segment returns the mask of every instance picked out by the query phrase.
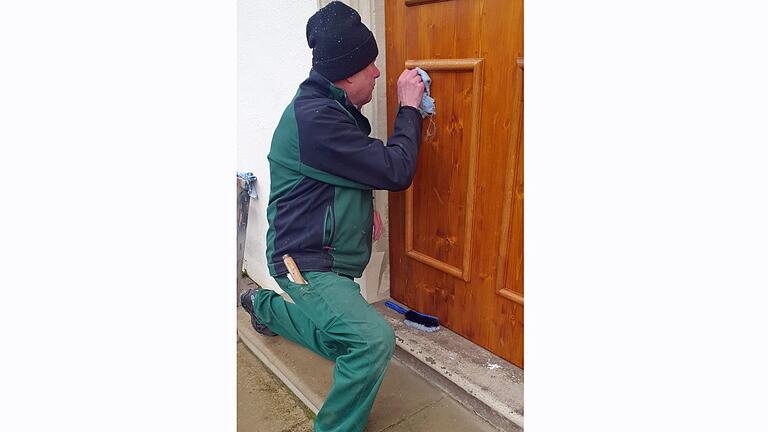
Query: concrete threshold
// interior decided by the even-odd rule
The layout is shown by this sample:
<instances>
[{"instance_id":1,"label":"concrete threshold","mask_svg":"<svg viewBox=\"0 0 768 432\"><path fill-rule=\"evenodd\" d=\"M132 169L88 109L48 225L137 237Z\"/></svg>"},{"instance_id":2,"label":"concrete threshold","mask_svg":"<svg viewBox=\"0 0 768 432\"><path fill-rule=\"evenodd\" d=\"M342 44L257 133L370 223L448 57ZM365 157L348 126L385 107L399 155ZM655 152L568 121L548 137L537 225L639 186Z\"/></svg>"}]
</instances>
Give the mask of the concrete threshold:
<instances>
[{"instance_id":1,"label":"concrete threshold","mask_svg":"<svg viewBox=\"0 0 768 432\"><path fill-rule=\"evenodd\" d=\"M416 372L397 357L392 360L378 393L365 432L410 432L430 430L438 430L446 432L490 432L507 431L489 423L483 418L457 401ZM316 414L320 409L333 381L334 362L319 356L308 350L281 337L265 337L255 332L250 325L250 318L245 311L238 307L237 317L238 335L245 345Z\"/></svg>"},{"instance_id":2,"label":"concrete threshold","mask_svg":"<svg viewBox=\"0 0 768 432\"><path fill-rule=\"evenodd\" d=\"M523 370L444 327L438 331L430 333L415 329L404 324L402 315L386 307L383 301L372 304L385 318L395 330L397 348L395 357L456 400L501 430L508 431L523 429Z\"/></svg>"}]
</instances>

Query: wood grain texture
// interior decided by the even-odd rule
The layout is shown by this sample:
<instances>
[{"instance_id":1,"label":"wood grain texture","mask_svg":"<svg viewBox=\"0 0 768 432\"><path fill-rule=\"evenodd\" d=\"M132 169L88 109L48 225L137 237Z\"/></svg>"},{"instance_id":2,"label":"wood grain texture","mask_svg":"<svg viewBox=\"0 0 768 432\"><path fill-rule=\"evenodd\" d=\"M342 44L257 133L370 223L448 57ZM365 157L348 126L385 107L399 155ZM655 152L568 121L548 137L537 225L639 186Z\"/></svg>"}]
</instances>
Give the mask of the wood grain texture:
<instances>
[{"instance_id":1,"label":"wood grain texture","mask_svg":"<svg viewBox=\"0 0 768 432\"><path fill-rule=\"evenodd\" d=\"M523 368L523 116L523 70L516 60L523 57L523 5L521 0L455 0L420 4L410 8L404 1L386 1L387 107L390 134L397 107L396 81L404 68L418 65L430 73L437 112L435 117L436 135L429 141L422 140L414 183L407 192L390 192L390 242L391 294L393 298L420 312L438 316L444 326Z\"/></svg>"},{"instance_id":2,"label":"wood grain texture","mask_svg":"<svg viewBox=\"0 0 768 432\"><path fill-rule=\"evenodd\" d=\"M405 5L408 6L415 6L430 3L442 2L447 1L454 1L452 0L405 0Z\"/></svg>"},{"instance_id":3,"label":"wood grain texture","mask_svg":"<svg viewBox=\"0 0 768 432\"><path fill-rule=\"evenodd\" d=\"M523 69L520 61L515 62L519 66L517 83L512 99L517 103L520 114L520 118L516 128L512 129L509 140L510 151L508 155L500 236L505 241L501 241L497 268L496 293L522 305L524 301L523 292L523 151L523 92Z\"/></svg>"},{"instance_id":4,"label":"wood grain texture","mask_svg":"<svg viewBox=\"0 0 768 432\"><path fill-rule=\"evenodd\" d=\"M438 316L447 327L518 365L523 367L522 210L522 71L516 59L522 56L522 2L518 0L457 0L407 8L403 2L386 2L389 119L393 118L397 107L396 79L405 66L418 65L431 73L437 108L435 140L422 144L413 186L410 191L390 194L390 242L392 297L417 310ZM474 81L474 73L464 72L463 59L483 59L483 75L479 84ZM437 259L452 268L431 265L407 250ZM482 91L476 118L471 104L477 88ZM478 139L475 155L471 156L473 135ZM466 198L471 193L471 204Z\"/></svg>"},{"instance_id":5,"label":"wood grain texture","mask_svg":"<svg viewBox=\"0 0 768 432\"><path fill-rule=\"evenodd\" d=\"M417 166L417 173L430 171L448 166L454 168L447 187L443 187L432 180L443 180L447 177L423 176L405 191L406 253L409 257L468 282L471 273L472 224L474 213L478 155L483 78L483 59L459 59L406 60L406 68L421 67L433 76L440 77L438 83L444 83L450 79L457 80L455 74L436 74L439 70L468 73L471 84L459 86L467 96L462 112L470 111L467 115L457 114L462 97L457 101L455 95L444 91L440 84L432 87L431 92L432 96L447 102L440 109L453 113L457 119L468 117L472 120L465 126L458 121L451 121L446 128L438 128L436 136L423 141L431 147L427 156L420 158L421 166ZM468 147L467 152L462 148L453 147L451 153L441 146L441 142L454 143L461 147ZM466 138L450 139L455 131L467 129ZM462 199L462 194L464 201L463 212L443 212L439 210L454 210L463 208L457 201ZM433 168L429 166L429 160L435 158L446 159L450 160L435 163ZM418 214L414 213L414 199L418 200ZM414 231L417 235L419 248L414 246ZM462 175L462 166L468 170L467 175ZM464 232L455 232L452 227ZM453 159L456 154L461 159ZM454 222L450 219L462 219ZM462 165L461 161L469 161ZM456 185L463 180L463 184Z\"/></svg>"}]
</instances>

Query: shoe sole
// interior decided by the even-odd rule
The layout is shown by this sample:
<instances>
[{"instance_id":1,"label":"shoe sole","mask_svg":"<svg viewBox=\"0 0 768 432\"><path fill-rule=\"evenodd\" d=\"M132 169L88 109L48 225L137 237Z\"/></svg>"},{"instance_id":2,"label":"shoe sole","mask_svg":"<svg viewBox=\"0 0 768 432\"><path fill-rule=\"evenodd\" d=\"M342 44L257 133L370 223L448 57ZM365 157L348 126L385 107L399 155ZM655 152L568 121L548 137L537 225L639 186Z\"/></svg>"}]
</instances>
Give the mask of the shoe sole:
<instances>
[{"instance_id":1,"label":"shoe sole","mask_svg":"<svg viewBox=\"0 0 768 432\"><path fill-rule=\"evenodd\" d=\"M265 325L257 320L253 313L252 298L254 290L249 289L240 295L240 303L244 310L250 315L251 319L251 323L254 330L261 334L265 336L272 337L279 335L274 332Z\"/></svg>"}]
</instances>

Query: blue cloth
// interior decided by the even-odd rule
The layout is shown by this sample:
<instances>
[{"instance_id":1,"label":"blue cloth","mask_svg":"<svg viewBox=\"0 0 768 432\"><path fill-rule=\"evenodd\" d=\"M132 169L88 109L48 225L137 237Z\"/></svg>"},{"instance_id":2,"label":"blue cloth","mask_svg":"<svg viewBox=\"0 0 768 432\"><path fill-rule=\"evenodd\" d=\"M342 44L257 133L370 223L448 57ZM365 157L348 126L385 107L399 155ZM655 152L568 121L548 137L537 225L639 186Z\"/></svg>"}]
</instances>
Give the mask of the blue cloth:
<instances>
[{"instance_id":1,"label":"blue cloth","mask_svg":"<svg viewBox=\"0 0 768 432\"><path fill-rule=\"evenodd\" d=\"M246 183L249 197L256 199L258 198L256 186L257 182L257 178L253 173L249 172L237 172L237 177L243 179Z\"/></svg>"},{"instance_id":2,"label":"blue cloth","mask_svg":"<svg viewBox=\"0 0 768 432\"><path fill-rule=\"evenodd\" d=\"M417 67L416 70L421 77L425 85L425 90L419 110L423 118L429 115L435 115L435 103L434 99L430 95L430 91L431 79L427 73L427 72Z\"/></svg>"}]
</instances>

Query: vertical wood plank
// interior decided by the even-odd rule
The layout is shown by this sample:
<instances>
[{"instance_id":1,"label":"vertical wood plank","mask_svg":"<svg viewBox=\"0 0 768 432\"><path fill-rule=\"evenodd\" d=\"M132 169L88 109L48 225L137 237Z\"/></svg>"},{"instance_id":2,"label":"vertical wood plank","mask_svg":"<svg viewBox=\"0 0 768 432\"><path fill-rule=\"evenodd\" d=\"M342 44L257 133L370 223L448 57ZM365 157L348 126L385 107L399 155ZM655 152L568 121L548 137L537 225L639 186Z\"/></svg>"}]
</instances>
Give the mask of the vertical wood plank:
<instances>
[{"instance_id":1,"label":"vertical wood plank","mask_svg":"<svg viewBox=\"0 0 768 432\"><path fill-rule=\"evenodd\" d=\"M523 178L522 117L522 76L515 60L523 55L522 0L454 0L439 2L412 2L410 7L403 1L386 2L388 89L388 117L391 121L397 109L396 81L407 60L481 58L484 66L481 78L474 74L468 80L460 74L431 71L437 106L437 135L433 141L423 143L410 200L405 200L405 193L390 193L390 238L392 297L419 311L439 316L446 327L522 367L523 363L523 304L501 294L507 291L498 288L501 279L514 280L511 292L522 299L522 182ZM455 273L409 256L406 249L425 251L454 268L471 269L469 280L456 277ZM477 88L483 89L476 116L471 106ZM476 153L470 153L467 144L475 136L480 144ZM415 217L411 227L407 229L404 216L406 211ZM464 255L464 239L471 253ZM465 185L474 184L471 192ZM465 220L468 211L472 217Z\"/></svg>"}]
</instances>

